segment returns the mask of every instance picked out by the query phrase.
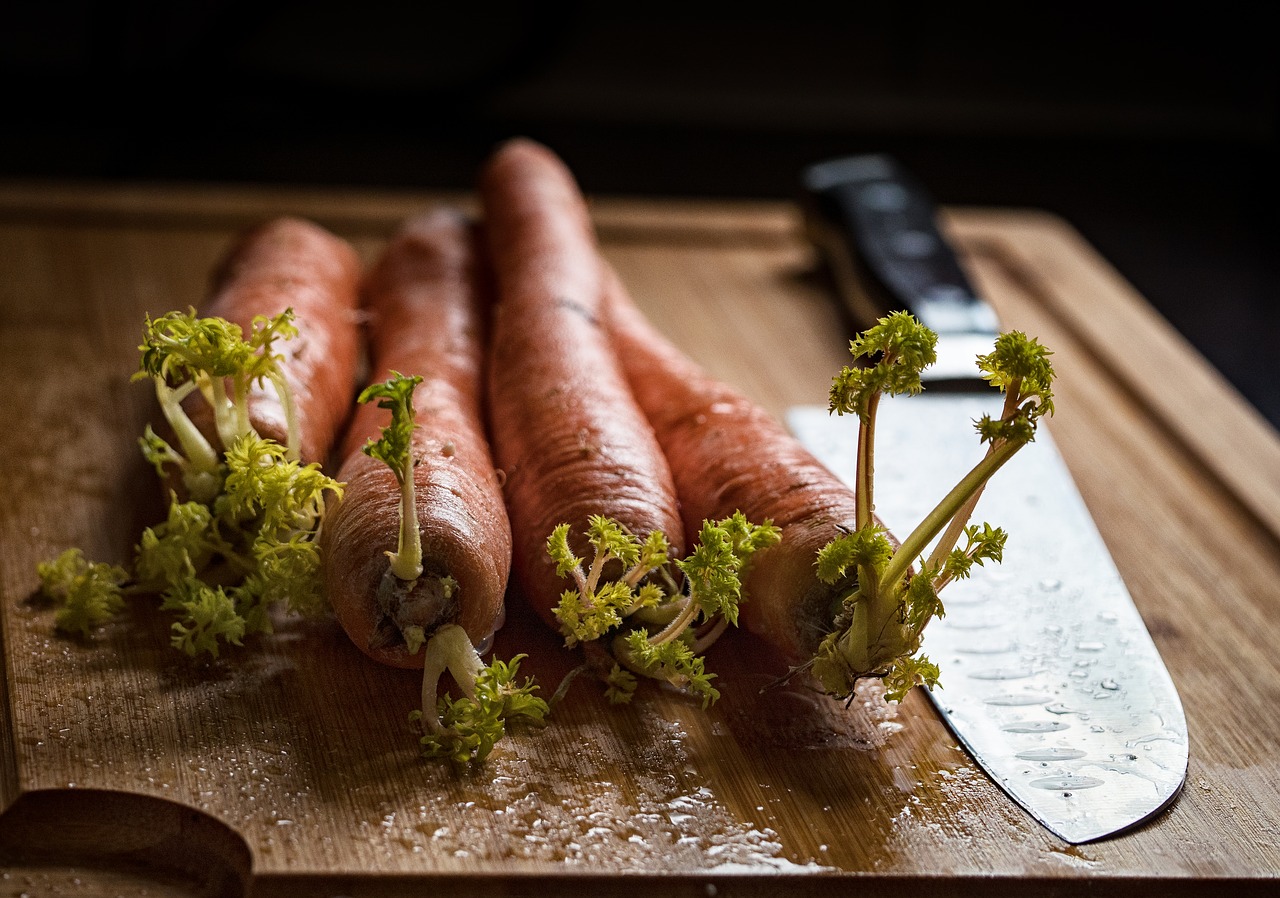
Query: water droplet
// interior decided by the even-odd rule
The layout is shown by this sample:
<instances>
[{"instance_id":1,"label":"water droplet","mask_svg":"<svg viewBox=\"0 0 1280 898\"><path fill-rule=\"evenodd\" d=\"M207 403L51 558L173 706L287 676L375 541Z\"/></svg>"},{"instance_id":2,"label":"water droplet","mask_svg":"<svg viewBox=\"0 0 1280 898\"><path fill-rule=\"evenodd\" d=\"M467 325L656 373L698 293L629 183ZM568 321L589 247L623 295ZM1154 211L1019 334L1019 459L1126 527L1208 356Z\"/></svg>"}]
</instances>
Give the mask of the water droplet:
<instances>
[{"instance_id":1,"label":"water droplet","mask_svg":"<svg viewBox=\"0 0 1280 898\"><path fill-rule=\"evenodd\" d=\"M1009 707L1041 705L1051 701L1051 696L1039 693L1005 693L988 697L984 700L986 704L997 706L1005 706Z\"/></svg>"},{"instance_id":2,"label":"water droplet","mask_svg":"<svg viewBox=\"0 0 1280 898\"><path fill-rule=\"evenodd\" d=\"M1099 620L1105 623L1117 623L1119 615L1113 611L1102 611L1097 616Z\"/></svg>"},{"instance_id":3,"label":"water droplet","mask_svg":"<svg viewBox=\"0 0 1280 898\"><path fill-rule=\"evenodd\" d=\"M1060 580L1053 578L1047 578L1040 581L1039 585L1041 590L1047 592L1055 592L1061 589L1062 584Z\"/></svg>"},{"instance_id":4,"label":"water droplet","mask_svg":"<svg viewBox=\"0 0 1280 898\"><path fill-rule=\"evenodd\" d=\"M1083 641L1078 643L1076 647L1078 651L1093 652L1100 652L1104 650L1106 646L1102 641Z\"/></svg>"},{"instance_id":5,"label":"water droplet","mask_svg":"<svg viewBox=\"0 0 1280 898\"><path fill-rule=\"evenodd\" d=\"M1059 715L1077 713L1072 709L1059 701L1058 703L1049 704L1044 708L1047 712Z\"/></svg>"},{"instance_id":6,"label":"water droplet","mask_svg":"<svg viewBox=\"0 0 1280 898\"><path fill-rule=\"evenodd\" d=\"M1060 721L1019 721L1002 726L1002 730L1013 733L1042 733L1063 731L1070 728L1070 724Z\"/></svg>"},{"instance_id":7,"label":"water droplet","mask_svg":"<svg viewBox=\"0 0 1280 898\"><path fill-rule=\"evenodd\" d=\"M1121 688L1118 682L1111 678L1106 678L1101 681L1099 685L1104 689L1111 691L1116 691Z\"/></svg>"},{"instance_id":8,"label":"water droplet","mask_svg":"<svg viewBox=\"0 0 1280 898\"><path fill-rule=\"evenodd\" d=\"M1076 749L1057 747L1034 749L1018 752L1015 756L1021 760L1050 762L1057 761L1077 760L1086 756L1086 752Z\"/></svg>"},{"instance_id":9,"label":"water droplet","mask_svg":"<svg viewBox=\"0 0 1280 898\"><path fill-rule=\"evenodd\" d=\"M1034 787L1054 791L1063 791L1073 789L1085 789L1098 787L1104 785L1106 781L1094 777L1071 775L1044 777L1031 781L1030 785Z\"/></svg>"}]
</instances>

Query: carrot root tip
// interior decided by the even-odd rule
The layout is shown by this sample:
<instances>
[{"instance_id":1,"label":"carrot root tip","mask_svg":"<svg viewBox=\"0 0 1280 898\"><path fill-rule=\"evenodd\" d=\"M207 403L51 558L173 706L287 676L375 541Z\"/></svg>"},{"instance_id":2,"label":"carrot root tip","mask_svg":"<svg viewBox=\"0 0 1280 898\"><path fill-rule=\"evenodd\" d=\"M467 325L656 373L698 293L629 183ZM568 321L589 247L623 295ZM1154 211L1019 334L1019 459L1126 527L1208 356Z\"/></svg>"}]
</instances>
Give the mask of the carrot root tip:
<instances>
[{"instance_id":1,"label":"carrot root tip","mask_svg":"<svg viewBox=\"0 0 1280 898\"><path fill-rule=\"evenodd\" d=\"M426 573L412 581L400 580L388 568L379 584L377 601L381 614L370 638L370 648L374 650L386 649L396 645L405 644L412 648L447 624L456 620L460 609L458 597L459 591L457 581L446 574Z\"/></svg>"}]
</instances>

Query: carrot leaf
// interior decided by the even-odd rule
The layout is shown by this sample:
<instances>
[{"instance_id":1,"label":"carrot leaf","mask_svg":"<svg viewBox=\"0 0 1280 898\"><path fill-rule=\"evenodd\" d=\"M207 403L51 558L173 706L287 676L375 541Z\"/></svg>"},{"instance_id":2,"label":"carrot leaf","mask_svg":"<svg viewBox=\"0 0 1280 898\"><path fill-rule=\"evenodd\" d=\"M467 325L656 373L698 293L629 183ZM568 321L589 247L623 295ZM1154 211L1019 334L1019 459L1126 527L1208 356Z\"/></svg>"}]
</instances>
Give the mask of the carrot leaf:
<instances>
[{"instance_id":1,"label":"carrot leaf","mask_svg":"<svg viewBox=\"0 0 1280 898\"><path fill-rule=\"evenodd\" d=\"M675 686L687 689L693 695L701 699L703 708L707 707L719 697L719 693L710 683L717 675L705 671L705 659L694 652L690 642L692 635L687 632L687 636L658 644L651 642L642 630L632 630L625 637L625 653L631 667L646 676L668 682Z\"/></svg>"},{"instance_id":2,"label":"carrot leaf","mask_svg":"<svg viewBox=\"0 0 1280 898\"><path fill-rule=\"evenodd\" d=\"M561 524L554 528L548 540L548 553L556 564L558 576L564 577L579 568L582 564L584 559L574 554L568 542L569 524Z\"/></svg>"},{"instance_id":3,"label":"carrot leaf","mask_svg":"<svg viewBox=\"0 0 1280 898\"><path fill-rule=\"evenodd\" d=\"M615 662L605 680L606 686L605 695L610 704L626 704L631 701L638 686L638 680L634 673Z\"/></svg>"},{"instance_id":4,"label":"carrot leaf","mask_svg":"<svg viewBox=\"0 0 1280 898\"><path fill-rule=\"evenodd\" d=\"M423 757L445 759L461 767L484 760L506 733L507 722L516 721L537 725L543 723L549 711L547 703L536 695L540 688L531 677L518 682L519 663L527 656L520 654L507 661L496 659L485 666L463 629L455 624L447 624L435 632L427 643L422 691L422 709L410 712L409 719L425 730L419 741ZM438 680L447 670L463 693L463 697L437 696Z\"/></svg>"},{"instance_id":5,"label":"carrot leaf","mask_svg":"<svg viewBox=\"0 0 1280 898\"><path fill-rule=\"evenodd\" d=\"M55 616L55 625L58 630L87 637L93 628L109 620L124 607L122 588L129 574L121 567L104 563L90 563L79 548L66 549L53 561L38 563L37 570L43 594L53 599L59 606Z\"/></svg>"},{"instance_id":6,"label":"carrot leaf","mask_svg":"<svg viewBox=\"0 0 1280 898\"><path fill-rule=\"evenodd\" d=\"M164 595L162 609L174 612L178 619L172 623L172 645L193 658L205 653L214 658L218 657L221 644L241 645L246 626L244 617L239 614L234 597L221 586L212 586L190 577L175 584Z\"/></svg>"},{"instance_id":7,"label":"carrot leaf","mask_svg":"<svg viewBox=\"0 0 1280 898\"><path fill-rule=\"evenodd\" d=\"M262 437L249 425L247 401L250 387L271 380L285 407L292 433L296 429L287 388L280 376L275 341L296 335L292 310L271 318L257 317L247 338L237 326L219 318L198 318L193 311L171 313L146 322L138 377L151 380L178 445L174 447L148 426L139 442L142 453L165 483L173 471L181 473L185 498L172 491L165 520L143 529L129 570L85 562L75 549L38 568L42 591L62 605L54 622L58 629L85 634L122 606L125 594L159 595L161 610L173 613L172 644L190 656L217 657L225 645L240 645L246 634L271 632L270 609L280 604L295 612L311 613L324 606L317 535L329 495L341 495L342 485L323 474L318 465L299 463L295 449ZM214 407L219 448L198 430L183 408L182 401L198 392Z\"/></svg>"},{"instance_id":8,"label":"carrot leaf","mask_svg":"<svg viewBox=\"0 0 1280 898\"><path fill-rule=\"evenodd\" d=\"M917 394L922 391L921 372L936 361L936 334L921 325L907 312L894 312L850 342L850 351L855 360L876 358L873 364L845 368L834 378L830 392L830 407L835 414L856 414L865 421L873 415L873 403L880 395Z\"/></svg>"},{"instance_id":9,"label":"carrot leaf","mask_svg":"<svg viewBox=\"0 0 1280 898\"><path fill-rule=\"evenodd\" d=\"M670 545L662 533L654 531L642 541L614 521L596 515L589 519L585 538L591 550L589 564L571 548L569 525L558 525L547 540L548 553L561 576L573 579L576 587L565 591L554 612L567 646L596 642L615 659L614 669L606 678L606 695L612 703L628 702L636 689L636 675L663 680L690 691L708 703L718 697L700 655L728 625L736 625L742 593L742 572L756 550L778 543L780 531L769 522L752 525L740 511L719 522L704 521L699 545L684 559L670 560ZM683 586L676 586L671 573L679 573Z\"/></svg>"},{"instance_id":10,"label":"carrot leaf","mask_svg":"<svg viewBox=\"0 0 1280 898\"><path fill-rule=\"evenodd\" d=\"M392 573L401 580L414 582L422 573L422 555L420 530L417 515L413 472L412 435L416 426L412 392L424 380L421 375L408 376L393 371L387 381L370 385L362 391L358 398L359 403L367 403L376 399L378 407L391 412L391 419L377 440L371 439L361 448L364 453L387 464L393 473L401 489L400 512L400 525L397 548L394 553L389 552Z\"/></svg>"},{"instance_id":11,"label":"carrot leaf","mask_svg":"<svg viewBox=\"0 0 1280 898\"><path fill-rule=\"evenodd\" d=\"M179 452L149 431L143 438L144 454L159 468L168 463L176 464L192 497L209 500L218 490L219 451L191 420L182 404L189 395L198 392L213 410L216 435L224 451L240 437L253 431L249 416L248 401L251 387L270 382L285 411L288 431L287 448L289 458L298 458L298 428L291 392L279 369L280 355L273 351L276 339L290 339L298 334L291 308L272 318L257 316L247 337L238 325L217 317L198 317L194 308L186 312L174 311L145 321L140 366L135 378L151 378L163 413L181 447Z\"/></svg>"},{"instance_id":12,"label":"carrot leaf","mask_svg":"<svg viewBox=\"0 0 1280 898\"><path fill-rule=\"evenodd\" d=\"M768 520L760 525L752 525L741 512L737 511L731 516L719 522L704 521L698 545L690 555L675 563L688 582L690 599L707 618L721 613L732 625L737 625L738 606L742 596L742 571L756 550L778 544L781 531Z\"/></svg>"}]
</instances>

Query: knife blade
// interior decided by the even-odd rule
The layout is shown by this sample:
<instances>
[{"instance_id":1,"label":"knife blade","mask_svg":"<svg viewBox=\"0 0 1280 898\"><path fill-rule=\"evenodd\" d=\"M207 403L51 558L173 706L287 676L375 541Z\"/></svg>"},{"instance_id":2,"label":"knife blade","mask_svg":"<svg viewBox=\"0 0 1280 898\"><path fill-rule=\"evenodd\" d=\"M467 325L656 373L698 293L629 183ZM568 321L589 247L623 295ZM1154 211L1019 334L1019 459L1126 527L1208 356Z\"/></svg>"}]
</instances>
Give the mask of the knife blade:
<instances>
[{"instance_id":1,"label":"knife blade","mask_svg":"<svg viewBox=\"0 0 1280 898\"><path fill-rule=\"evenodd\" d=\"M1171 805L1183 786L1189 758L1186 719L1174 684L1067 469L1043 427L1034 444L1023 449L988 483L975 516L1010 532L1002 564L980 568L942 593L947 615L928 625L923 648L942 671L942 689L927 692L943 720L979 766L1030 815L1066 842L1080 845L1131 829ZM938 334L938 363L925 373L926 394L884 400L877 421L876 512L891 530L909 531L983 454L971 424L985 413L999 415L1001 396L981 378L974 359L990 350L1000 325L990 305L975 291L937 226L935 205L921 183L889 156L869 155L828 160L804 171L806 224L854 317L864 326L891 310L906 308ZM830 416L824 407L790 409L787 423L806 446L848 482L853 483L857 419Z\"/></svg>"}]
</instances>

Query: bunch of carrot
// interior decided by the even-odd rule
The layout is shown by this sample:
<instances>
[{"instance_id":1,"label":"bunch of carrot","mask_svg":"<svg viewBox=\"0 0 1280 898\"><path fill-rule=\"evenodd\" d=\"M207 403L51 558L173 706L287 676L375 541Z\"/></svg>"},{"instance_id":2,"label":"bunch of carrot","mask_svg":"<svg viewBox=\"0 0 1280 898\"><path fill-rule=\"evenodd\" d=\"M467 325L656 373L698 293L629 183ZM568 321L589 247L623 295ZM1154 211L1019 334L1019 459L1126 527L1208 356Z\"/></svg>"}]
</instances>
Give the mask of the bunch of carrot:
<instances>
[{"instance_id":1,"label":"bunch of carrot","mask_svg":"<svg viewBox=\"0 0 1280 898\"><path fill-rule=\"evenodd\" d=\"M362 296L373 379L419 376L410 474L398 477L367 451L388 418L370 405L359 408L343 444L345 495L324 526L326 586L337 615L359 648L386 663L425 667L423 713L434 725L433 651L418 652L419 643L459 624L473 645L483 645L500 620L508 564L530 606L571 645L585 644L589 666L607 679L610 698L627 700L639 673L686 686L709 703L716 695L699 655L736 617L743 573L752 569L754 552L778 540L764 504L744 516L726 505L689 504L678 491L668 454L628 378L610 324L619 293L616 278L603 262L583 195L565 165L544 146L518 139L499 148L480 174L483 225L473 228L446 212L409 223L365 279ZM418 571L391 576L402 552L405 502L413 503L421 526L422 561ZM476 660L445 664L473 700ZM684 558L689 534L699 534L699 546Z\"/></svg>"},{"instance_id":2,"label":"bunch of carrot","mask_svg":"<svg viewBox=\"0 0 1280 898\"><path fill-rule=\"evenodd\" d=\"M426 751L462 762L485 756L511 716L540 720L547 710L531 682L516 683L518 658L485 666L479 657L502 622L509 575L541 618L573 644L586 644L588 662L624 700L639 673L667 679L714 699L698 654L740 615L746 626L775 645L791 664L806 664L831 630L835 607L851 583L820 580L814 560L822 546L856 526L856 497L767 413L693 364L645 320L599 252L585 199L563 161L532 140L513 140L494 152L478 179L483 216L478 224L447 208L408 220L363 277L352 247L314 225L286 218L247 233L223 261L204 312L250 328L256 316L294 311L300 336L285 347L278 364L292 394L254 387L248 423L310 462L337 455L344 492L320 525L324 588L338 619L358 648L380 663L424 669L422 718ZM438 698L435 684L447 669L466 697ZM361 339L368 371L360 402L353 404ZM203 432L213 427L193 396L191 415Z\"/></svg>"},{"instance_id":3,"label":"bunch of carrot","mask_svg":"<svg viewBox=\"0 0 1280 898\"><path fill-rule=\"evenodd\" d=\"M498 461L507 473L507 496L516 532L516 569L524 595L550 623L560 589L544 545L554 523L567 522L572 535L589 531L591 514L605 515L641 537L660 529L677 548L680 534L697 535L708 521L723 521L739 513L755 525L772 525L777 546L765 548L743 565L743 618L748 627L777 646L792 664L807 662L828 630L840 586L819 581L813 562L819 549L854 522L855 496L763 409L700 369L646 322L592 241L586 203L563 164L544 146L518 139L500 148L486 169L480 188L500 295L490 369L490 412Z\"/></svg>"}]
</instances>

